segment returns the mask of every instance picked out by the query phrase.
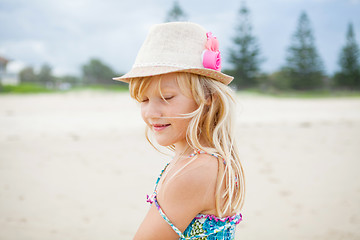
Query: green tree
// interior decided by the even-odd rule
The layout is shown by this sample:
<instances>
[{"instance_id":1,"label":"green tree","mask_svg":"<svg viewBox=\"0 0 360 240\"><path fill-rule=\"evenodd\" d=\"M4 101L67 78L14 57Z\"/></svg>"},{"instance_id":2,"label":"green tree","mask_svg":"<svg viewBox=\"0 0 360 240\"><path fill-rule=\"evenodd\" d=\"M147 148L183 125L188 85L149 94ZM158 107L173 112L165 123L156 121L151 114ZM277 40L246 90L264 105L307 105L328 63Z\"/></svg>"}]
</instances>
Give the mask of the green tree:
<instances>
[{"instance_id":1,"label":"green tree","mask_svg":"<svg viewBox=\"0 0 360 240\"><path fill-rule=\"evenodd\" d=\"M83 82L86 84L115 84L113 80L111 79L116 75L113 70L98 59L91 59L88 63L82 66L83 78Z\"/></svg>"},{"instance_id":2,"label":"green tree","mask_svg":"<svg viewBox=\"0 0 360 240\"><path fill-rule=\"evenodd\" d=\"M338 62L340 67L340 71L336 73L334 78L336 86L349 88L352 89L360 89L360 52L359 47L356 41L352 23L349 23L346 36L346 44L342 49L339 55L339 60Z\"/></svg>"},{"instance_id":3,"label":"green tree","mask_svg":"<svg viewBox=\"0 0 360 240\"><path fill-rule=\"evenodd\" d=\"M268 81L267 84L272 88L278 90L288 90L291 88L289 79L287 75L282 71L276 71L269 75Z\"/></svg>"},{"instance_id":4,"label":"green tree","mask_svg":"<svg viewBox=\"0 0 360 240\"><path fill-rule=\"evenodd\" d=\"M183 11L178 2L179 1L174 1L173 7L171 8L167 14L165 21L166 22L184 21L187 21L188 19L187 14Z\"/></svg>"},{"instance_id":5,"label":"green tree","mask_svg":"<svg viewBox=\"0 0 360 240\"><path fill-rule=\"evenodd\" d=\"M47 64L43 64L37 76L38 78L39 83L45 86L46 85L52 85L56 84L54 82L55 79L52 74L52 68Z\"/></svg>"},{"instance_id":6,"label":"green tree","mask_svg":"<svg viewBox=\"0 0 360 240\"><path fill-rule=\"evenodd\" d=\"M19 72L19 77L20 83L39 83L38 79L34 71L33 67L26 67Z\"/></svg>"},{"instance_id":7,"label":"green tree","mask_svg":"<svg viewBox=\"0 0 360 240\"><path fill-rule=\"evenodd\" d=\"M63 76L59 78L59 82L64 83L68 83L72 85L73 86L80 86L81 84L81 79L79 77L71 75L66 75L64 76Z\"/></svg>"},{"instance_id":8,"label":"green tree","mask_svg":"<svg viewBox=\"0 0 360 240\"><path fill-rule=\"evenodd\" d=\"M297 29L296 30L292 37L292 42L287 51L286 65L282 68L282 72L289 78L291 88L299 90L315 89L321 87L323 82L322 81L324 73L323 72L323 64L315 46L315 42L310 22L306 12L302 12L298 21Z\"/></svg>"},{"instance_id":9,"label":"green tree","mask_svg":"<svg viewBox=\"0 0 360 240\"><path fill-rule=\"evenodd\" d=\"M250 20L250 14L249 10L244 3L243 3L240 9L239 14L239 24L236 29L236 35L233 39L234 46L230 50L229 61L232 65L232 69L228 72L234 76L233 84L235 84L238 88L251 87L256 85L257 83L256 79L259 74L260 70L260 66L263 60L260 56L260 47L256 37L252 33L252 26Z\"/></svg>"}]
</instances>

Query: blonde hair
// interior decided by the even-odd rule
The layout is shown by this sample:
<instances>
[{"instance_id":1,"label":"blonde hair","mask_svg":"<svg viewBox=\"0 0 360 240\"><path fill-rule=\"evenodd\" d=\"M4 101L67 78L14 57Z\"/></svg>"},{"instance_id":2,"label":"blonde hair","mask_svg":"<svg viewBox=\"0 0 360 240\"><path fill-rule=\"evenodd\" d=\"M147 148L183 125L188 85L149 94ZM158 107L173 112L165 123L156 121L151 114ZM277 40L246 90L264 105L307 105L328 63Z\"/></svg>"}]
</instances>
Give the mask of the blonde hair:
<instances>
[{"instance_id":1,"label":"blonde hair","mask_svg":"<svg viewBox=\"0 0 360 240\"><path fill-rule=\"evenodd\" d=\"M224 162L224 169L219 166L215 199L217 213L220 217L229 212L238 212L242 207L244 202L245 188L245 183L244 172L239 158L239 154L236 146L233 117L235 100L232 94L232 90L226 85L213 79L198 75L189 73L177 73L176 80L183 94L193 98L198 107L195 111L186 115L191 118L187 131L186 137L188 143L191 148L205 151L205 152L218 154L222 158L220 162ZM143 94L151 82L148 77L131 79L129 83L130 95L135 99L140 102ZM146 132L146 137L152 146L158 150L148 137L148 128ZM205 141L206 147L200 143L200 139ZM174 146L169 146L169 149L174 150ZM159 89L161 94L160 84ZM225 191L222 187L225 186ZM148 81L143 80L148 79Z\"/></svg>"}]
</instances>

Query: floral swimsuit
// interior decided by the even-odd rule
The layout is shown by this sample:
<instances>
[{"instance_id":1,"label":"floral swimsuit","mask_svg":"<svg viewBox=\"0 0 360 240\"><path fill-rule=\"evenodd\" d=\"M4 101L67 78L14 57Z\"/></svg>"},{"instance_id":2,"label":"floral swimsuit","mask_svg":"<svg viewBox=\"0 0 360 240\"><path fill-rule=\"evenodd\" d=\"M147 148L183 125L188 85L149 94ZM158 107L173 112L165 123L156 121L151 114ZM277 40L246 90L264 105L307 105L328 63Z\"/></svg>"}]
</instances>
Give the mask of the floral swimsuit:
<instances>
[{"instance_id":1,"label":"floral swimsuit","mask_svg":"<svg viewBox=\"0 0 360 240\"><path fill-rule=\"evenodd\" d=\"M156 198L157 193L156 189L159 182L164 171L169 164L169 162L161 172L156 182L154 192L151 196L147 196L147 200L150 204L154 203L163 219L168 223L179 236L179 239L190 239L213 240L229 240L234 239L235 235L235 230L236 226L242 219L241 213L236 214L232 216L221 218L211 215L198 214L191 222L188 226L183 233L175 226L171 222L162 210ZM189 157L196 156L194 155L207 152L202 151L195 151L193 155L192 153ZM216 157L219 157L214 154L210 154Z\"/></svg>"}]
</instances>

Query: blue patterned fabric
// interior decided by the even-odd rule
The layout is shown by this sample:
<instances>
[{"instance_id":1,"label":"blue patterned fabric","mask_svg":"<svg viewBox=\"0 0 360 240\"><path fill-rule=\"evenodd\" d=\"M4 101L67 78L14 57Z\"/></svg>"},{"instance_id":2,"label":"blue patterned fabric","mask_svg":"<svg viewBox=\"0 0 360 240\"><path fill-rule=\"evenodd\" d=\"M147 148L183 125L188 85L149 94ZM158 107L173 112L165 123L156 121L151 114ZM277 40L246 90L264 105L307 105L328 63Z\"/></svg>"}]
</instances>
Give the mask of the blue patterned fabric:
<instances>
[{"instance_id":1,"label":"blue patterned fabric","mask_svg":"<svg viewBox=\"0 0 360 240\"><path fill-rule=\"evenodd\" d=\"M219 240L227 240L234 239L235 237L236 224L238 224L242 219L241 213L233 216L232 215L232 219L223 218L224 222L213 216L199 214L192 221L186 229L180 239L196 239Z\"/></svg>"},{"instance_id":2,"label":"blue patterned fabric","mask_svg":"<svg viewBox=\"0 0 360 240\"><path fill-rule=\"evenodd\" d=\"M192 239L215 240L227 240L234 239L235 235L235 229L237 224L242 220L242 216L240 213L229 217L219 218L213 215L209 215L199 214L195 217L183 233L172 223L162 210L158 202L157 203L156 195L152 194L154 195L149 196L147 201L155 204L160 214L163 218L173 229L179 236L179 239Z\"/></svg>"}]
</instances>

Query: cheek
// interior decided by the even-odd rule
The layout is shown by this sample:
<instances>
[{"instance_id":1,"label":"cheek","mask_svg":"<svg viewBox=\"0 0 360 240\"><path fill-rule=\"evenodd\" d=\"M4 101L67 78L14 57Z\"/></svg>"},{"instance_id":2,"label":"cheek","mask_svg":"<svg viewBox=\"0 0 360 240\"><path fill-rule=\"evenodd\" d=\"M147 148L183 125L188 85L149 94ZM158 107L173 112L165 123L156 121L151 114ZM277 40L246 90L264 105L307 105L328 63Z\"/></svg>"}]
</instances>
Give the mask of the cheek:
<instances>
[{"instance_id":1,"label":"cheek","mask_svg":"<svg viewBox=\"0 0 360 240\"><path fill-rule=\"evenodd\" d=\"M180 134L185 134L188 128L189 124L191 120L190 118L186 118L184 119L177 119L176 121L176 125L175 125L178 131L182 133Z\"/></svg>"},{"instance_id":2,"label":"cheek","mask_svg":"<svg viewBox=\"0 0 360 240\"><path fill-rule=\"evenodd\" d=\"M198 110L198 108L197 104L193 101L188 101L186 105L187 106L186 111L187 113L191 113L195 111L197 108Z\"/></svg>"}]
</instances>

